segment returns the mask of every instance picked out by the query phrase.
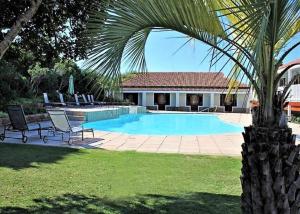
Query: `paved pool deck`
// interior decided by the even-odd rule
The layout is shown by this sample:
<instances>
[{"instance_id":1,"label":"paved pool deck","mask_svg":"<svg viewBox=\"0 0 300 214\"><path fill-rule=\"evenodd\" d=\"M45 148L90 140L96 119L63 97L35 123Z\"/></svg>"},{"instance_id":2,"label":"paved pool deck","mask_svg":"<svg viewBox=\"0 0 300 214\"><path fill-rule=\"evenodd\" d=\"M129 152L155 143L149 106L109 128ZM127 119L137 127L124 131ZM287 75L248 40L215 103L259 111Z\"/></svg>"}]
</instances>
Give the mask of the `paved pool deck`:
<instances>
[{"instance_id":1,"label":"paved pool deck","mask_svg":"<svg viewBox=\"0 0 300 214\"><path fill-rule=\"evenodd\" d=\"M82 142L79 137L74 140L71 146L61 141L55 141L49 140L47 144L40 140L37 135L30 134L27 144L49 146L69 147L76 148L81 148L100 149L118 151L131 151L155 153L168 153L189 154L198 155L196 154L207 155L240 156L241 154L241 145L243 142L243 138L241 133L204 135L180 136L160 136L138 135L134 135L112 132L96 131L93 139L91 134L85 134L86 139ZM244 126L248 126L251 122L251 114L225 113L215 113L221 119L227 122L234 123ZM294 124L289 124L291 128L293 128L294 133L300 135L300 125ZM8 138L3 142L8 143L20 143L22 141Z\"/></svg>"}]
</instances>

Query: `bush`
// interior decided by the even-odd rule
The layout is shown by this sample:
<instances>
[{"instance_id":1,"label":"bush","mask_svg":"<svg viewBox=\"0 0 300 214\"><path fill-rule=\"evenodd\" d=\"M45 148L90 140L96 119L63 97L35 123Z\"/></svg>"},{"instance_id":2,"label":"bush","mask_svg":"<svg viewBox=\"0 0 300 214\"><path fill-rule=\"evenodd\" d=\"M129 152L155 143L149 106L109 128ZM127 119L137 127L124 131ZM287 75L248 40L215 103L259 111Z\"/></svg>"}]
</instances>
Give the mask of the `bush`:
<instances>
[{"instance_id":1,"label":"bush","mask_svg":"<svg viewBox=\"0 0 300 214\"><path fill-rule=\"evenodd\" d=\"M41 67L40 63L37 63L27 71L30 74L31 78L31 88L34 93L38 95L38 94L42 94L44 92L54 91L58 90L60 78L59 74L57 73L52 69Z\"/></svg>"},{"instance_id":2,"label":"bush","mask_svg":"<svg viewBox=\"0 0 300 214\"><path fill-rule=\"evenodd\" d=\"M7 113L0 111L0 118L3 118L8 117Z\"/></svg>"},{"instance_id":3,"label":"bush","mask_svg":"<svg viewBox=\"0 0 300 214\"><path fill-rule=\"evenodd\" d=\"M40 98L18 98L8 103L11 104L22 105L25 113L26 115L31 114L45 113L46 111L43 105L43 100Z\"/></svg>"},{"instance_id":4,"label":"bush","mask_svg":"<svg viewBox=\"0 0 300 214\"><path fill-rule=\"evenodd\" d=\"M0 61L0 98L1 96L0 103L0 110L4 109L6 104L20 96L20 95L25 97L30 95L30 89L28 80L17 72L16 71L15 67L3 61Z\"/></svg>"},{"instance_id":5,"label":"bush","mask_svg":"<svg viewBox=\"0 0 300 214\"><path fill-rule=\"evenodd\" d=\"M19 104L23 105L27 114L32 114L44 112L44 110L41 105L36 103L43 103L42 94L43 92L47 92L50 100L53 102L59 101L58 96L56 92L57 90L64 94L65 94L65 101L74 101L74 98L67 95L70 75L73 75L74 79L75 91L81 94L94 94L98 99L103 100L104 94L101 88L103 88L103 82L97 73L82 71L76 64L75 62L68 60L58 62L52 68L42 67L40 63L36 62L27 70L20 71L20 69L3 60L0 60L0 111L6 111L6 105L11 104ZM34 98L39 97L41 98Z\"/></svg>"},{"instance_id":6,"label":"bush","mask_svg":"<svg viewBox=\"0 0 300 214\"><path fill-rule=\"evenodd\" d=\"M291 121L294 123L300 124L300 116L292 116Z\"/></svg>"}]
</instances>

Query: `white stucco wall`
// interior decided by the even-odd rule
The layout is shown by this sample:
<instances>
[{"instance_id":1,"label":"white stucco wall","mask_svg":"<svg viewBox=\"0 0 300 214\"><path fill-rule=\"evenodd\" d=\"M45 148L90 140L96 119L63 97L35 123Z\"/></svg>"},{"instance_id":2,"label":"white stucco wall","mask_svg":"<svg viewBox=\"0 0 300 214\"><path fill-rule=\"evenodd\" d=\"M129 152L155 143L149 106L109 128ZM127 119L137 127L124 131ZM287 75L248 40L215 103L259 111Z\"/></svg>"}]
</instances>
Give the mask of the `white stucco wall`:
<instances>
[{"instance_id":1,"label":"white stucco wall","mask_svg":"<svg viewBox=\"0 0 300 214\"><path fill-rule=\"evenodd\" d=\"M220 94L214 94L214 106L220 106Z\"/></svg>"},{"instance_id":2,"label":"white stucco wall","mask_svg":"<svg viewBox=\"0 0 300 214\"><path fill-rule=\"evenodd\" d=\"M146 106L153 106L154 104L154 93L147 93L146 96Z\"/></svg>"},{"instance_id":3,"label":"white stucco wall","mask_svg":"<svg viewBox=\"0 0 300 214\"><path fill-rule=\"evenodd\" d=\"M138 93L138 105L142 105L142 93Z\"/></svg>"},{"instance_id":4,"label":"white stucco wall","mask_svg":"<svg viewBox=\"0 0 300 214\"><path fill-rule=\"evenodd\" d=\"M179 96L179 102L180 100L179 105L181 107L186 106L186 94L184 93L180 93Z\"/></svg>"},{"instance_id":5,"label":"white stucco wall","mask_svg":"<svg viewBox=\"0 0 300 214\"><path fill-rule=\"evenodd\" d=\"M210 107L210 94L203 94L203 106L206 107Z\"/></svg>"},{"instance_id":6,"label":"white stucco wall","mask_svg":"<svg viewBox=\"0 0 300 214\"><path fill-rule=\"evenodd\" d=\"M175 93L171 93L170 96L170 106L176 106L176 94Z\"/></svg>"},{"instance_id":7,"label":"white stucco wall","mask_svg":"<svg viewBox=\"0 0 300 214\"><path fill-rule=\"evenodd\" d=\"M246 94L237 94L237 107L243 108L247 107L249 101L248 100L248 95Z\"/></svg>"}]
</instances>

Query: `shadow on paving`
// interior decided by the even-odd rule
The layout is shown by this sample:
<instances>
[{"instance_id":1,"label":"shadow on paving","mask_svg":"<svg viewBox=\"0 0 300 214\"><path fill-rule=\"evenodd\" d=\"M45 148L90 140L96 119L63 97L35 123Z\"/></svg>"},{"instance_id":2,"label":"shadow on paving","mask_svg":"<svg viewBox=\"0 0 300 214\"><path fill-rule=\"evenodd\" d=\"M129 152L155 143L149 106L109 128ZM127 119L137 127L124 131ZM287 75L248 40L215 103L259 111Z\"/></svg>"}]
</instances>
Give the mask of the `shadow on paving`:
<instances>
[{"instance_id":1,"label":"shadow on paving","mask_svg":"<svg viewBox=\"0 0 300 214\"><path fill-rule=\"evenodd\" d=\"M0 144L0 167L4 167L11 168L17 170L33 167L39 167L33 164L48 163L54 163L64 158L70 154L80 153L80 150L76 149L66 148L61 148L37 146L17 144Z\"/></svg>"},{"instance_id":2,"label":"shadow on paving","mask_svg":"<svg viewBox=\"0 0 300 214\"><path fill-rule=\"evenodd\" d=\"M26 208L16 207L0 207L0 213L93 213L147 213L173 213L171 214L187 213L191 214L196 213L215 214L222 213L240 213L240 196L222 195L207 193L192 193L190 194L175 196L153 195L145 195L129 198L125 200L111 200L94 196L88 196L73 194L66 194L53 198L46 198L34 199L34 205Z\"/></svg>"}]
</instances>

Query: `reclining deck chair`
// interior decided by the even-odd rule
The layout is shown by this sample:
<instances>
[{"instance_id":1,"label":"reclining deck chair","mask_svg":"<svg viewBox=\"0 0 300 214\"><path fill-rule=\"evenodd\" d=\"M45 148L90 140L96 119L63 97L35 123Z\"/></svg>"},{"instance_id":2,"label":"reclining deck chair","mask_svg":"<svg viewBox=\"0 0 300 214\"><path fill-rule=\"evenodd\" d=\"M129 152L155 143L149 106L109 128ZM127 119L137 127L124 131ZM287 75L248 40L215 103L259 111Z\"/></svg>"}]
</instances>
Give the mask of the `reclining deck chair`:
<instances>
[{"instance_id":1,"label":"reclining deck chair","mask_svg":"<svg viewBox=\"0 0 300 214\"><path fill-rule=\"evenodd\" d=\"M75 106L78 104L75 102L65 102L64 99L64 95L62 93L58 92L59 99L62 106L66 106L71 107L71 106Z\"/></svg>"},{"instance_id":2,"label":"reclining deck chair","mask_svg":"<svg viewBox=\"0 0 300 214\"><path fill-rule=\"evenodd\" d=\"M57 102L51 102L50 103L49 98L47 93L43 93L44 102L44 106L47 107L54 107L61 106L65 106L65 103Z\"/></svg>"},{"instance_id":3,"label":"reclining deck chair","mask_svg":"<svg viewBox=\"0 0 300 214\"><path fill-rule=\"evenodd\" d=\"M77 94L74 94L75 102L77 106L87 106L92 104L85 102L86 100L83 100L84 102L80 102L79 98L81 98L81 96Z\"/></svg>"},{"instance_id":4,"label":"reclining deck chair","mask_svg":"<svg viewBox=\"0 0 300 214\"><path fill-rule=\"evenodd\" d=\"M10 124L5 126L4 129L4 133L0 135L0 139L2 142L6 138L21 139L23 143L27 143L28 137L26 136L26 132L35 131L37 131L40 138L41 140L42 138L42 130L48 130L49 126L45 127L44 127L39 123L32 123L28 124L26 120L23 108L21 105L9 105L7 108L8 113L10 122ZM8 137L6 134L9 132L21 132L22 137L21 138L13 137Z\"/></svg>"},{"instance_id":5,"label":"reclining deck chair","mask_svg":"<svg viewBox=\"0 0 300 214\"><path fill-rule=\"evenodd\" d=\"M103 102L97 101L94 100L94 95L90 95L91 102L95 104L96 105L100 105L100 106L108 104L106 102L102 101Z\"/></svg>"},{"instance_id":6,"label":"reclining deck chair","mask_svg":"<svg viewBox=\"0 0 300 214\"><path fill-rule=\"evenodd\" d=\"M94 103L90 101L89 102L87 98L86 98L85 94L82 94L81 96L86 106L87 105L94 105Z\"/></svg>"},{"instance_id":7,"label":"reclining deck chair","mask_svg":"<svg viewBox=\"0 0 300 214\"><path fill-rule=\"evenodd\" d=\"M86 129L82 127L73 127L71 126L68 118L65 111L63 110L48 110L48 113L52 122L53 126L53 128L48 130L50 131L48 132L52 132L55 137L55 135L56 133L61 134L62 140L63 142L64 140L64 134L67 134L68 136L68 141L67 141L69 145L71 144L71 140L72 136L77 135L75 134L81 133L81 139L84 140L84 132L92 132L94 139L94 130L92 129ZM43 141L46 143L48 139L49 136L44 136Z\"/></svg>"}]
</instances>

